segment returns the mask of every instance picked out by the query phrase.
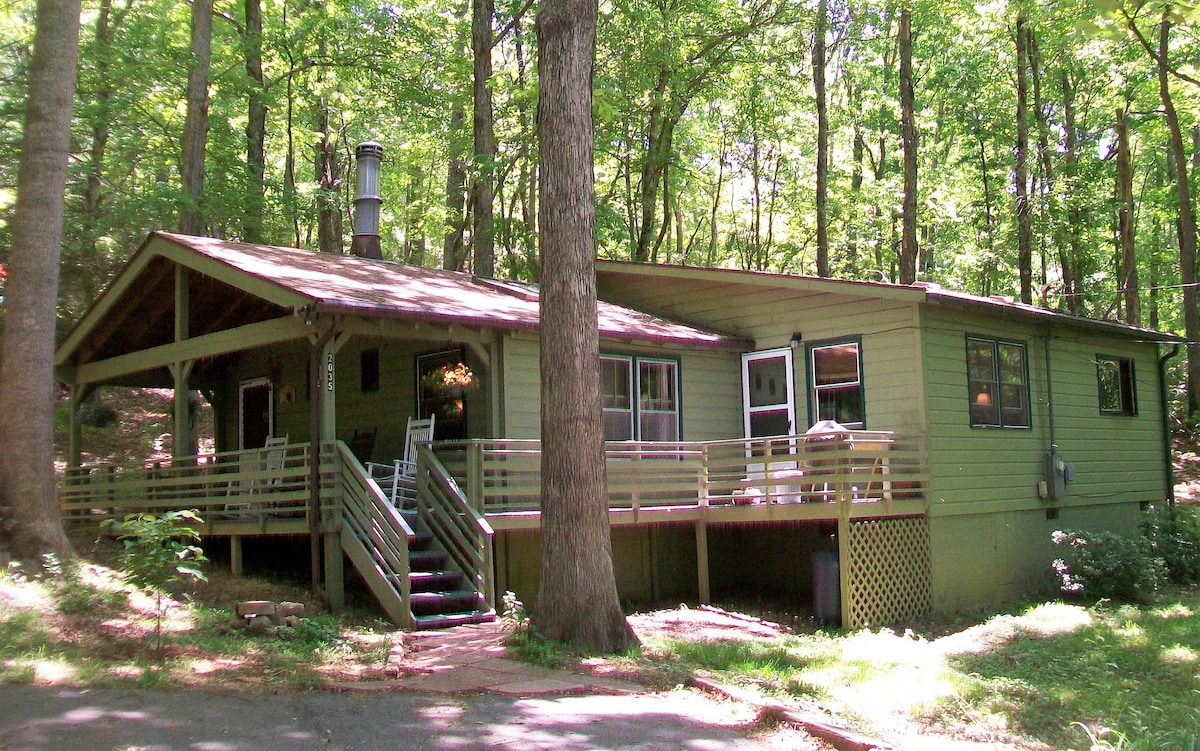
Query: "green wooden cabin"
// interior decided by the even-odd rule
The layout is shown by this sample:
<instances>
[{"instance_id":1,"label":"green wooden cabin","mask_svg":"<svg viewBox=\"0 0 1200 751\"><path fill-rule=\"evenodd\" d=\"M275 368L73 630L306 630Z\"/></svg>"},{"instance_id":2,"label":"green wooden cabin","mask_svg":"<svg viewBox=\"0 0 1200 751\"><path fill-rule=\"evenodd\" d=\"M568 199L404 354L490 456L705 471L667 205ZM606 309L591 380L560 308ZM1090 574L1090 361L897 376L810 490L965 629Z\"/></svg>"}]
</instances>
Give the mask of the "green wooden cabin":
<instances>
[{"instance_id":1,"label":"green wooden cabin","mask_svg":"<svg viewBox=\"0 0 1200 751\"><path fill-rule=\"evenodd\" d=\"M1168 498L1170 485L1160 361L1178 340L1172 336L939 289L600 261L598 317L613 545L619 590L630 602L784 598L852 626L996 603L1042 582L1051 556L1050 533L1059 527L1133 528L1139 507ZM531 286L351 257L156 232L152 235L59 347L56 373L77 405L98 385L159 386L177 390L174 462L134 467L73 467L59 493L67 518L90 520L136 508L201 507L210 540L229 539L236 567L243 538L305 533L313 542L314 573L334 607L341 602L345 560L358 570L391 618L405 627L436 626L489 616L506 588L532 604L538 586L539 386L537 289ZM435 441L419 452L416 507L395 509L368 466L401 456L407 419L434 416ZM216 454L198 457L186 414L191 391L201 391L214 408ZM78 465L81 433L73 422L71 456ZM429 603L436 596L459 605L448 612ZM282 450L263 448L269 437L288 439Z\"/></svg>"}]
</instances>

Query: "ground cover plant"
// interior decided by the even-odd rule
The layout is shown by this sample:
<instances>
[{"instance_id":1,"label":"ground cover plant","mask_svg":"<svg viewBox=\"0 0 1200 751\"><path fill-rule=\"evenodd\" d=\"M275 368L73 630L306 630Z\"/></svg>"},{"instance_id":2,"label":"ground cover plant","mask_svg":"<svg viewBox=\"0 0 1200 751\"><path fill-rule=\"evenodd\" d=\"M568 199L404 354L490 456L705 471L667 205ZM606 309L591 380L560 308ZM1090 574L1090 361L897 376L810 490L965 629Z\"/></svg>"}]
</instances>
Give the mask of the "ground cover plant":
<instances>
[{"instance_id":1,"label":"ground cover plant","mask_svg":"<svg viewBox=\"0 0 1200 751\"><path fill-rule=\"evenodd\" d=\"M31 577L20 563L0 568L0 681L100 686L195 687L258 691L305 690L324 684L383 677L387 659L396 635L374 612L354 610L341 619L323 613L320 603L308 597L304 589L255 578L233 577L216 566L210 568L207 581L167 581L161 589L139 587L118 568L121 544L77 534L73 540L80 559L54 568L51 576ZM267 632L245 628L235 613L236 602L250 599L302 601L306 611L295 627ZM161 612L162 646L156 650L154 636ZM159 610L157 592L162 591L171 604Z\"/></svg>"}]
</instances>

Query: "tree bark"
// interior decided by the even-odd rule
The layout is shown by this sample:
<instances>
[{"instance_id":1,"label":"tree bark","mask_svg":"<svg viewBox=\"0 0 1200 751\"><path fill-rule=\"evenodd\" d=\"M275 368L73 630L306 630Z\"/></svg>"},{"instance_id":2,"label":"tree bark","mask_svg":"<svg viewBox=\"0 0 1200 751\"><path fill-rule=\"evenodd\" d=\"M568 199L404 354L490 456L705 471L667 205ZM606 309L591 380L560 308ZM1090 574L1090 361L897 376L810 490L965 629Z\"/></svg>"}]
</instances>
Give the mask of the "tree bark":
<instances>
[{"instance_id":1,"label":"tree bark","mask_svg":"<svg viewBox=\"0 0 1200 751\"><path fill-rule=\"evenodd\" d=\"M318 186L317 198L318 218L318 250L323 253L343 254L342 212L340 207L341 163L338 157L337 142L333 135L329 120L329 109L323 97L318 100L316 116L316 131L319 139L315 145L314 176Z\"/></svg>"},{"instance_id":2,"label":"tree bark","mask_svg":"<svg viewBox=\"0 0 1200 751\"><path fill-rule=\"evenodd\" d=\"M1116 161L1117 176L1118 231L1120 248L1119 273L1119 287L1123 305L1123 320L1130 325L1141 325L1141 316L1138 292L1138 274L1135 241L1133 181L1133 168L1129 140L1127 113L1125 109L1117 109L1116 114L1118 145Z\"/></svg>"},{"instance_id":3,"label":"tree bark","mask_svg":"<svg viewBox=\"0 0 1200 751\"><path fill-rule=\"evenodd\" d=\"M899 280L901 284L910 284L916 280L916 270L918 254L917 231L917 136L915 120L915 98L912 63L912 42L911 11L906 8L901 10L899 21L899 49L900 65L899 84L900 90L904 191L902 207L902 226L899 265Z\"/></svg>"},{"instance_id":4,"label":"tree bark","mask_svg":"<svg viewBox=\"0 0 1200 751\"><path fill-rule=\"evenodd\" d=\"M494 0L473 0L472 31L474 100L473 119L474 149L474 179L472 188L474 213L473 238L473 271L475 275L488 278L494 276L495 253L494 208L494 190L496 149L490 81L492 73L492 21L494 14Z\"/></svg>"},{"instance_id":5,"label":"tree bark","mask_svg":"<svg viewBox=\"0 0 1200 751\"><path fill-rule=\"evenodd\" d=\"M244 241L254 243L263 242L263 221L265 186L265 136L267 111L262 56L262 15L261 0L245 0L245 66L251 84L247 103L246 146L246 163L247 185L245 196L246 202L242 219L242 233Z\"/></svg>"},{"instance_id":6,"label":"tree bark","mask_svg":"<svg viewBox=\"0 0 1200 751\"><path fill-rule=\"evenodd\" d=\"M41 564L43 554L51 553L66 561L72 551L63 530L56 494L53 433L55 406L53 372L58 274L78 47L80 15L80 0L39 0L36 7L35 38L17 179L17 195L8 260L5 333L0 349L0 452L0 503L11 508L10 518L0 526L0 540L15 557L29 564Z\"/></svg>"},{"instance_id":7,"label":"tree bark","mask_svg":"<svg viewBox=\"0 0 1200 751\"><path fill-rule=\"evenodd\" d=\"M1190 195L1188 175L1188 156L1185 149L1178 116L1174 106L1169 86L1170 73L1168 63L1171 7L1169 4L1163 12L1159 29L1157 64L1159 92L1169 131L1176 176L1176 188L1178 212L1179 250L1185 329L1187 341L1187 411L1190 417L1200 413L1200 306L1200 292L1196 287L1196 224Z\"/></svg>"},{"instance_id":8,"label":"tree bark","mask_svg":"<svg viewBox=\"0 0 1200 751\"><path fill-rule=\"evenodd\" d=\"M1016 68L1016 127L1017 135L1015 151L1016 166L1015 171L1016 212L1018 231L1018 261L1020 284L1020 298L1023 303L1032 304L1032 232L1028 190L1028 172L1029 146L1027 72L1028 28L1025 16L1019 15L1016 21L1016 43L1017 47Z\"/></svg>"},{"instance_id":9,"label":"tree bark","mask_svg":"<svg viewBox=\"0 0 1200 751\"><path fill-rule=\"evenodd\" d=\"M538 48L538 125L540 178L541 274L541 324L542 548L541 583L533 620L542 636L593 652L617 652L637 641L621 610L614 577L608 516L600 394L595 272L595 205L593 160L592 84L597 16L597 0L541 0L536 21Z\"/></svg>"},{"instance_id":10,"label":"tree bark","mask_svg":"<svg viewBox=\"0 0 1200 751\"><path fill-rule=\"evenodd\" d=\"M466 250L464 242L464 235L467 219L465 193L466 173L464 161L465 148L462 142L462 131L465 119L464 108L461 102L456 102L453 106L448 137L449 141L449 158L447 166L446 187L446 231L443 242L443 270L462 271L466 265Z\"/></svg>"},{"instance_id":11,"label":"tree bark","mask_svg":"<svg viewBox=\"0 0 1200 751\"><path fill-rule=\"evenodd\" d=\"M830 267L828 241L827 192L829 161L829 132L825 75L826 63L826 32L828 9L828 0L819 0L815 23L813 49L813 82L817 114L816 192L815 199L816 221L816 253L817 275L821 277L830 277Z\"/></svg>"},{"instance_id":12,"label":"tree bark","mask_svg":"<svg viewBox=\"0 0 1200 751\"><path fill-rule=\"evenodd\" d=\"M1069 70L1064 69L1061 76L1064 122L1064 172L1068 186L1066 190L1068 249L1061 257L1064 292L1068 311L1078 315L1084 312L1083 289L1083 211L1078 182L1079 170L1079 146L1081 142L1076 121L1075 106L1075 86Z\"/></svg>"},{"instance_id":13,"label":"tree bark","mask_svg":"<svg viewBox=\"0 0 1200 751\"><path fill-rule=\"evenodd\" d=\"M208 90L211 59L211 44L213 9L213 0L193 0L191 19L191 42L187 91L187 105L182 143L181 176L182 192L179 215L179 231L186 234L201 235L206 230L201 205L204 190L205 170L205 155L209 125L209 107Z\"/></svg>"}]
</instances>

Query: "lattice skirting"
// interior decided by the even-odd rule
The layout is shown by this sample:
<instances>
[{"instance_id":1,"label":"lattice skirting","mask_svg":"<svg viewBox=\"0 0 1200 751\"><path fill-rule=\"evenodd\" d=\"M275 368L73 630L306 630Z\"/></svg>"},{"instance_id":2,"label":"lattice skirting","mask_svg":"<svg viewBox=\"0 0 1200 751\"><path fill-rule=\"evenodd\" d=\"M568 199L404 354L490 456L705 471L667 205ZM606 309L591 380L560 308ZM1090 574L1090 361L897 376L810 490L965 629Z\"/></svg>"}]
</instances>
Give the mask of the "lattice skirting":
<instances>
[{"instance_id":1,"label":"lattice skirting","mask_svg":"<svg viewBox=\"0 0 1200 751\"><path fill-rule=\"evenodd\" d=\"M841 546L842 607L844 627L855 629L867 626L880 626L924 615L931 607L929 524L925 517L911 518L892 518L850 521Z\"/></svg>"}]
</instances>

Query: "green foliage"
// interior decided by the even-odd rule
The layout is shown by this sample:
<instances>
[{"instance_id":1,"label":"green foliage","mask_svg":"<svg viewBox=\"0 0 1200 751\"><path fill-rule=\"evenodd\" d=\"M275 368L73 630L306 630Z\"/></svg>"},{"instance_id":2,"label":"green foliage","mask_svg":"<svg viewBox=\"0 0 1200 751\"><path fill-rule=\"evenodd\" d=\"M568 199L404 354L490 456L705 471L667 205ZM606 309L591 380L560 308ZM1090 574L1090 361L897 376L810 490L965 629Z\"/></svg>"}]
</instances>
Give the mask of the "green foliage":
<instances>
[{"instance_id":1,"label":"green foliage","mask_svg":"<svg viewBox=\"0 0 1200 751\"><path fill-rule=\"evenodd\" d=\"M105 520L101 527L110 528L124 544L120 558L128 578L136 585L154 591L156 596L156 645L161 651L161 625L164 612L163 595L165 588L174 583L188 579L207 580L198 566L207 560L199 544L199 533L190 525L199 525L203 523L196 510L176 510L161 514L143 513L127 515L123 521Z\"/></svg>"},{"instance_id":2,"label":"green foliage","mask_svg":"<svg viewBox=\"0 0 1200 751\"><path fill-rule=\"evenodd\" d=\"M1141 526L1143 535L1148 538L1155 553L1164 563L1167 575L1172 582L1182 585L1200 584L1200 509L1194 506L1166 506L1160 509L1151 508L1144 514Z\"/></svg>"},{"instance_id":3,"label":"green foliage","mask_svg":"<svg viewBox=\"0 0 1200 751\"><path fill-rule=\"evenodd\" d=\"M125 545L121 555L122 564L132 582L141 587L161 590L174 583L186 579L206 580L205 575L197 566L207 560L199 544L200 536L192 525L204 524L196 510L175 510L161 514L143 513L127 515L123 521L106 520L101 526L111 529Z\"/></svg>"},{"instance_id":4,"label":"green foliage","mask_svg":"<svg viewBox=\"0 0 1200 751\"><path fill-rule=\"evenodd\" d=\"M1148 600L1156 594L1166 578L1166 565L1158 554L1152 541L1144 535L1124 535L1108 531L1087 532L1058 530L1053 533L1052 540L1056 546L1064 548L1064 557L1054 560L1052 567L1060 582L1060 589L1064 594L1081 595L1096 599L1114 599L1128 601Z\"/></svg>"}]
</instances>

